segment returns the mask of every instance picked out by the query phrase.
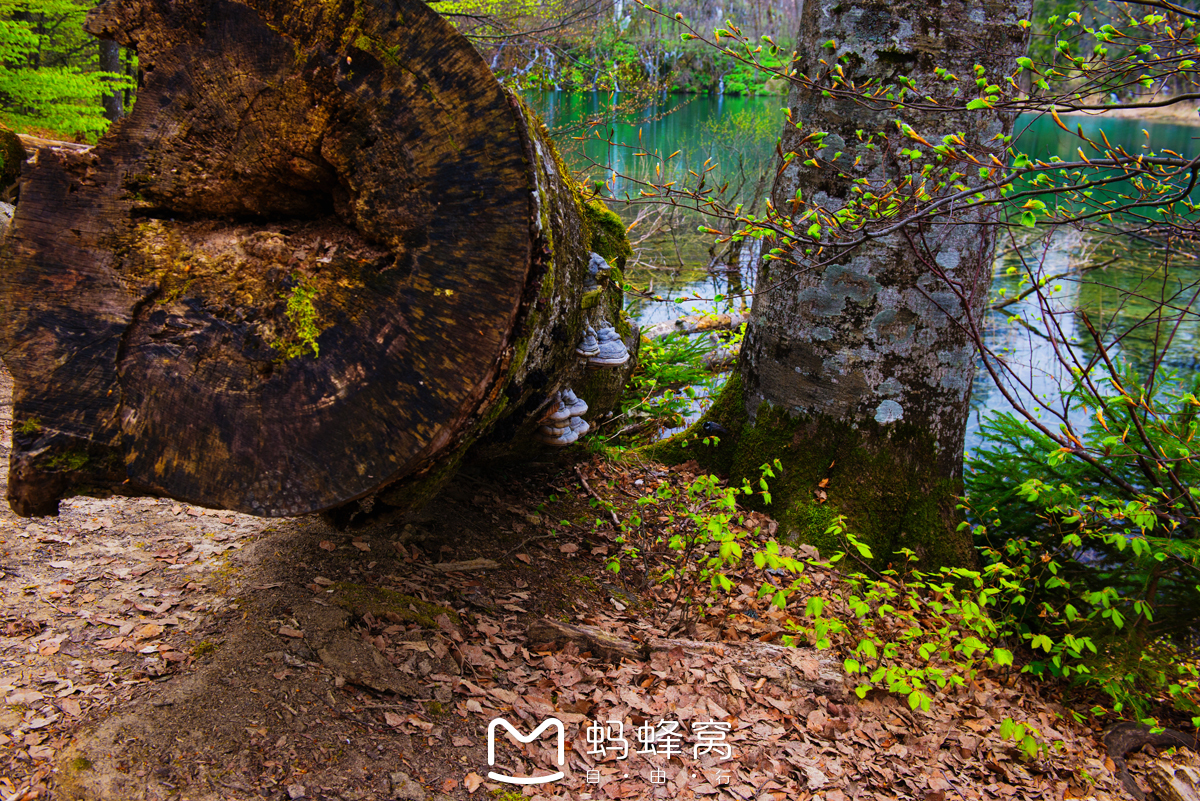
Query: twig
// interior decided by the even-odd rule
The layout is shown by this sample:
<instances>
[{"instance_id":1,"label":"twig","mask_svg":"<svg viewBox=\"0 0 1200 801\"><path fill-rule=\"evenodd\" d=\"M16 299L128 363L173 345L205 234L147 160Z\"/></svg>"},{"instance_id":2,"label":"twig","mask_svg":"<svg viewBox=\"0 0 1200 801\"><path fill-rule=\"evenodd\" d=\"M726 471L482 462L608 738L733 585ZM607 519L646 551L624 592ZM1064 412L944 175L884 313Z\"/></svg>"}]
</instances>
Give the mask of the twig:
<instances>
[{"instance_id":1,"label":"twig","mask_svg":"<svg viewBox=\"0 0 1200 801\"><path fill-rule=\"evenodd\" d=\"M579 465L574 465L574 471L586 492L601 505L601 507L606 509L611 519L616 532L620 532L620 523L614 511L591 487L584 476Z\"/></svg>"},{"instance_id":2,"label":"twig","mask_svg":"<svg viewBox=\"0 0 1200 801\"><path fill-rule=\"evenodd\" d=\"M541 535L527 538L512 549L504 554L500 559L506 559L529 543L534 541L554 537L556 535L549 533Z\"/></svg>"}]
</instances>

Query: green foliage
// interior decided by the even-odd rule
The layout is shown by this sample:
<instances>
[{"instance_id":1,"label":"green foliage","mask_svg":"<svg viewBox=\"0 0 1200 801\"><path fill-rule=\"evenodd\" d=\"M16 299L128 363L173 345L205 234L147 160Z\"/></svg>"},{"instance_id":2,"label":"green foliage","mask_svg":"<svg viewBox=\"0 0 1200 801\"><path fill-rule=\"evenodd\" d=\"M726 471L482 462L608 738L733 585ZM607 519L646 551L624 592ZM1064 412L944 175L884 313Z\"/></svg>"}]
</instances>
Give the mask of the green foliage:
<instances>
[{"instance_id":1,"label":"green foliage","mask_svg":"<svg viewBox=\"0 0 1200 801\"><path fill-rule=\"evenodd\" d=\"M792 624L798 635L819 648L840 647L847 655L842 664L846 672L858 678L856 692L860 698L876 688L904 696L911 708L929 710L936 692L966 685L979 671L1013 665L1013 653L996 644L1000 630L988 609L994 604L995 589L985 587L978 572L961 569L944 568L934 573L915 571L904 575L890 568L873 577L853 568L843 573L842 581L844 588L834 605L817 596L809 598L804 610L809 623ZM845 527L844 519L838 518L828 532L850 545L850 560L864 565L876 556ZM815 566L828 567L848 560L846 552L834 554L827 562L808 560ZM916 562L916 554L905 549L897 553L907 563Z\"/></svg>"},{"instance_id":2,"label":"green foliage","mask_svg":"<svg viewBox=\"0 0 1200 801\"><path fill-rule=\"evenodd\" d=\"M983 427L989 445L968 463L967 483L976 539L991 571L1011 583L1001 611L1033 655L1025 670L1037 675L1063 678L1108 694L1114 710L1145 716L1157 700L1167 697L1179 708L1200 715L1200 695L1194 639L1195 610L1200 607L1200 542L1197 537L1200 472L1190 448L1200 426L1196 378L1183 385L1173 373L1162 371L1146 385L1129 369L1116 364L1117 374L1102 387L1080 378L1066 396L1073 408L1095 420L1075 448L1065 448L1013 414L999 414Z\"/></svg>"},{"instance_id":3,"label":"green foliage","mask_svg":"<svg viewBox=\"0 0 1200 801\"><path fill-rule=\"evenodd\" d=\"M317 293L316 288L306 281L297 276L292 276L296 283L287 297L287 303L285 313L291 327L289 334L279 345L285 359L292 359L304 355L310 348L314 358L320 355L317 339L321 331L317 325L317 312L312 302Z\"/></svg>"},{"instance_id":4,"label":"green foliage","mask_svg":"<svg viewBox=\"0 0 1200 801\"><path fill-rule=\"evenodd\" d=\"M0 120L14 129L43 131L62 136L83 138L94 141L110 123L103 117L102 95L132 87L130 80L122 74L100 72L98 68L98 43L81 29L91 3L86 0L0 0L0 109Z\"/></svg>"},{"instance_id":5,"label":"green foliage","mask_svg":"<svg viewBox=\"0 0 1200 801\"><path fill-rule=\"evenodd\" d=\"M664 427L676 427L683 424L685 416L702 398L716 393L722 380L705 365L705 356L714 349L708 337L671 334L659 338L644 340L639 351L639 363L620 405L624 417L646 423L645 428L657 431Z\"/></svg>"},{"instance_id":6,"label":"green foliage","mask_svg":"<svg viewBox=\"0 0 1200 801\"><path fill-rule=\"evenodd\" d=\"M672 604L663 617L669 617L678 609L681 615L676 627L685 627L704 607L712 592L728 592L734 585L729 573L743 560L743 542L761 533L737 507L738 498L757 492L747 480L741 487L725 486L719 478L710 474L701 474L682 487L663 480L653 493L638 499L639 512L622 515L617 541L620 550L609 560L608 569L616 574L626 565L640 562L646 574L672 590ZM755 564L802 570L799 562L781 555L778 544L771 540L764 549L755 553ZM767 494L767 478L781 467L776 463L764 465L758 491Z\"/></svg>"}]
</instances>

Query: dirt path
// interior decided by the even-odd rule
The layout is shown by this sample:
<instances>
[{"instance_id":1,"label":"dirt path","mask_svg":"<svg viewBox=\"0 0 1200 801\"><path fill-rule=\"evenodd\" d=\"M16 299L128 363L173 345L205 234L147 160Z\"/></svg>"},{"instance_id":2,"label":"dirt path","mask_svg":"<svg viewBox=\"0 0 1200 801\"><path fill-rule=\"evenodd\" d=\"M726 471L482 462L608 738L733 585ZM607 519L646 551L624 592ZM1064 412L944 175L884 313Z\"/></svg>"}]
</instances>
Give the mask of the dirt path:
<instances>
[{"instance_id":1,"label":"dirt path","mask_svg":"<svg viewBox=\"0 0 1200 801\"><path fill-rule=\"evenodd\" d=\"M684 469L592 462L579 475L562 466L512 478L460 479L418 521L385 520L342 534L316 519L266 521L151 499L72 499L57 519L22 520L0 510L2 621L0 625L0 796L4 799L409 799L625 798L854 799L1122 798L1093 731L1071 724L1062 707L1015 678L981 676L965 690L939 697L932 713L912 712L894 696L872 693L860 702L842 681L837 654L775 645L803 597L786 610L771 609L755 590L769 577L752 568L680 640L668 640L670 593L620 583L603 567L614 546L612 525L592 507L579 476L632 515L634 499L693 477ZM566 762L560 782L523 788L486 779L489 769L530 777L559 769L551 742L500 739L495 767L488 766L487 729L500 716L527 733L551 714L565 724ZM526 632L542 618L604 630L637 658L614 661L600 648ZM1032 763L998 733L1005 716L1032 723L1059 745ZM726 730L729 752L696 750L705 728ZM812 594L839 592L832 577L814 574ZM615 726L622 726L628 752L618 752ZM603 736L587 734L594 721L604 721ZM10 406L0 420L7 441Z\"/></svg>"}]
</instances>

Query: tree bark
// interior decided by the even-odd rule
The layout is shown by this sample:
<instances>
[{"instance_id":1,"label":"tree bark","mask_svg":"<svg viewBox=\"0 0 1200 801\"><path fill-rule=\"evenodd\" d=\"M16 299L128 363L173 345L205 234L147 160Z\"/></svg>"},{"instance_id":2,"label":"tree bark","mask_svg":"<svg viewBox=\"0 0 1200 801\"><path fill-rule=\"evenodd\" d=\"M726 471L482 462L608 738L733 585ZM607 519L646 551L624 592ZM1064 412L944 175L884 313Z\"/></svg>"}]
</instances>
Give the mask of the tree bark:
<instances>
[{"instance_id":1,"label":"tree bark","mask_svg":"<svg viewBox=\"0 0 1200 801\"><path fill-rule=\"evenodd\" d=\"M137 50L145 81L132 112L89 152L39 149L0 255L3 357L15 379L9 501L20 515L52 514L62 496L87 488L165 495L201 505L273 516L328 510L379 493L395 504L416 504L447 478L472 446L491 433L493 453L535 449L533 434L553 392L570 385L599 413L611 402L633 364L596 370L574 352L585 326L608 319L634 344L636 340L620 315L619 275L585 294L589 250L613 244L601 210L583 207L543 128L519 101L505 93L465 39L417 0L110 0L89 14L89 31Z\"/></svg>"},{"instance_id":2,"label":"tree bark","mask_svg":"<svg viewBox=\"0 0 1200 801\"><path fill-rule=\"evenodd\" d=\"M99 61L101 70L113 73L122 73L123 69L120 56L120 47L116 42L101 40L99 44ZM118 88L103 96L104 115L111 123L119 120L124 114L124 91Z\"/></svg>"},{"instance_id":3,"label":"tree bark","mask_svg":"<svg viewBox=\"0 0 1200 801\"><path fill-rule=\"evenodd\" d=\"M879 562L896 561L893 552L908 547L927 565L962 565L974 562L970 533L956 531L962 483L962 456L976 351L963 324L980 319L985 308L993 260L996 207L981 205L950 218L933 218L872 240L820 267L801 244L788 245L790 259L762 266L740 363L740 374L709 416L734 432L707 459L756 482L761 465L780 456L785 472L772 483L772 513L787 531L826 550L846 547L825 533L837 515L846 515L850 529L871 546ZM935 145L957 131L982 164L1007 157L1001 136L1011 134L1013 117L989 110L967 111L967 101L978 96L976 64L992 83L1002 83L1026 48L1026 35L1017 23L1029 17L1030 3L997 4L980 0L903 1L890 4L812 0L804 8L794 69L813 83L794 82L789 101L792 115L781 140L782 153L802 152L806 136L826 131L821 150L781 163L771 198L776 210L795 209L795 198L834 213L854 199L855 180L900 187L909 176L920 184L924 165L941 166L927 146L918 161L899 151L917 145L902 134L898 119ZM898 75L915 82L904 106L851 91L847 87L896 85ZM975 167L961 182L977 187L982 181ZM793 222L802 234L811 222L794 211ZM959 77L950 81L934 71L940 67ZM699 429L684 438L701 439Z\"/></svg>"}]
</instances>

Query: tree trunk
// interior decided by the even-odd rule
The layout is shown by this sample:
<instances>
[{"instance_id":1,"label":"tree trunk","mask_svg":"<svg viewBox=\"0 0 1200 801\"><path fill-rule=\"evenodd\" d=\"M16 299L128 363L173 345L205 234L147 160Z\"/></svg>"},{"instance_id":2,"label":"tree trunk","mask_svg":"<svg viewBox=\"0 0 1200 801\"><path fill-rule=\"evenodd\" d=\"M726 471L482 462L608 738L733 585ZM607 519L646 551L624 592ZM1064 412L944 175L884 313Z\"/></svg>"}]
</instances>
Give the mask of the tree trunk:
<instances>
[{"instance_id":1,"label":"tree trunk","mask_svg":"<svg viewBox=\"0 0 1200 801\"><path fill-rule=\"evenodd\" d=\"M87 488L164 495L199 504L276 517L332 509L377 493L400 505L417 502L448 477L470 447L491 433L491 454L541 450L533 435L556 390L571 386L599 413L610 404L632 365L597 368L575 354L586 324L616 323L628 342L637 341L620 315L619 276L587 292L589 250L613 259L627 246L601 207L584 206L539 122L500 86L464 38L417 0L110 0L89 14L89 31L137 50L145 79L132 113L87 153L44 147L27 173L12 227L0 255L3 356L16 381L9 500L19 515L52 514L60 497Z\"/></svg>"},{"instance_id":2,"label":"tree trunk","mask_svg":"<svg viewBox=\"0 0 1200 801\"><path fill-rule=\"evenodd\" d=\"M99 45L99 64L102 71L114 73L123 73L123 68L120 56L120 45L112 41L100 40ZM111 122L119 120L124 114L124 90L117 88L103 97L104 113L105 117Z\"/></svg>"},{"instance_id":3,"label":"tree trunk","mask_svg":"<svg viewBox=\"0 0 1200 801\"><path fill-rule=\"evenodd\" d=\"M927 565L962 565L974 562L970 534L957 531L964 437L976 354L963 324L984 314L993 261L996 208L982 205L949 219L936 217L869 241L825 266L815 266L804 245L789 244L789 260L763 264L736 379L708 417L734 432L706 458L756 483L762 464L780 456L784 472L772 484L772 512L791 533L826 550L846 547L825 532L838 514L847 516L850 529L871 546L879 562L900 561L891 554L908 547ZM833 213L854 199L855 180L867 179L874 191L889 181L896 188L910 175L920 184L924 165L941 166L927 146L918 161L899 151L918 145L901 134L899 119L935 145L946 135L961 132L971 153L983 164L1006 157L999 136L1010 134L1014 118L990 110L966 111L966 101L978 96L976 66L981 64L990 83L1003 83L1027 47L1019 22L1029 16L1030 0L1004 5L977 0L905 1L886 6L838 0L811 0L804 6L795 71L813 80L815 89L794 83L790 98L791 118L781 142L783 152L802 151L805 136L828 132L814 162L805 154L781 164L772 197L775 210L795 209L796 197ZM906 106L861 97L847 87L896 85L898 75L916 82ZM793 212L800 234L813 222ZM982 184L976 166L962 183ZM834 68L844 72L845 84L830 79ZM695 447L677 455L687 459L704 449ZM935 69L946 69L959 80L945 80Z\"/></svg>"}]
</instances>

